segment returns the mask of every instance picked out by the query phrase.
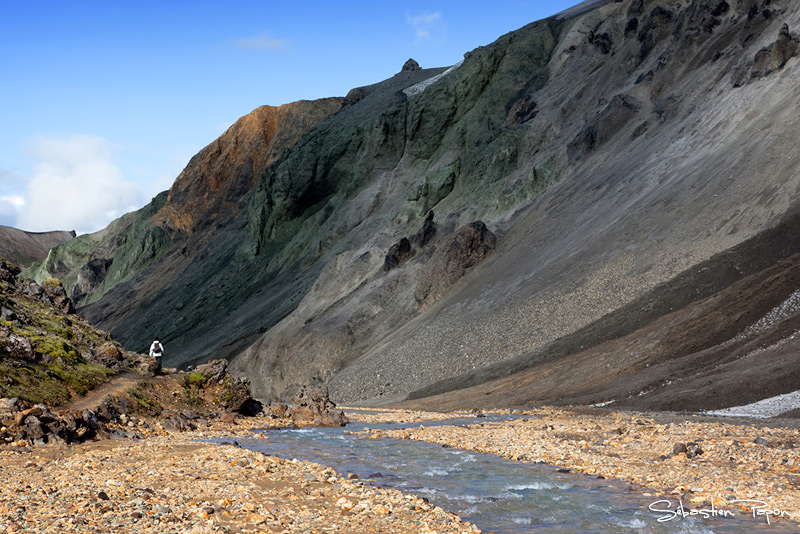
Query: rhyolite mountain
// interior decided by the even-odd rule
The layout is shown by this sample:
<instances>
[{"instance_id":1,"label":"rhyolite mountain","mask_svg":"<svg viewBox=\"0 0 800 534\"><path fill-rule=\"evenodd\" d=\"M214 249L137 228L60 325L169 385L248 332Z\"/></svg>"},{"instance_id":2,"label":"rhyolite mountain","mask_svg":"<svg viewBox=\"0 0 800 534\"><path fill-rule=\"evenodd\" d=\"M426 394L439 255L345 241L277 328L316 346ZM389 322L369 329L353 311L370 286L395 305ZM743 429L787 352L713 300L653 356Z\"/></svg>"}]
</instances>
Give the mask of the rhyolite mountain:
<instances>
[{"instance_id":1,"label":"rhyolite mountain","mask_svg":"<svg viewBox=\"0 0 800 534\"><path fill-rule=\"evenodd\" d=\"M49 250L76 237L76 232L70 231L30 232L11 227L0 225L0 256L21 267L27 267L37 260L42 260L46 258Z\"/></svg>"},{"instance_id":2,"label":"rhyolite mountain","mask_svg":"<svg viewBox=\"0 0 800 534\"><path fill-rule=\"evenodd\" d=\"M786 0L626 0L586 2L554 17L525 26L469 53L453 68L424 70L411 61L389 80L351 91L347 98L302 104L316 110L316 121L301 112L287 115L280 126L297 134L269 147L237 142L245 133L220 138L195 157L170 191L101 232L56 248L34 274L63 277L87 315L132 348L143 348L154 333L166 340L167 363L183 365L222 356L231 359L231 369L251 377L256 395L286 399L300 383L326 383L336 401L374 404L403 401L432 408L522 405L538 402L616 403L620 406L698 410L738 404L798 389L800 368L792 359L800 320L795 266L800 251L798 201L800 150L798 33L800 5Z\"/></svg>"}]
</instances>

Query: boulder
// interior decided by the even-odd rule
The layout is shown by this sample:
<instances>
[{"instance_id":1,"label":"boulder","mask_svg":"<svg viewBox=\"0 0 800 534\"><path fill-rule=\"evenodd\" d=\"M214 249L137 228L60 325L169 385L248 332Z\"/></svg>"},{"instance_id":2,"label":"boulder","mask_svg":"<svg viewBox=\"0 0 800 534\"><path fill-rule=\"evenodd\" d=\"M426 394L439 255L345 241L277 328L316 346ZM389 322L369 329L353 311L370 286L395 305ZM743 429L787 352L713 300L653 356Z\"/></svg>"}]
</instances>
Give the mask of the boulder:
<instances>
[{"instance_id":1,"label":"boulder","mask_svg":"<svg viewBox=\"0 0 800 534\"><path fill-rule=\"evenodd\" d=\"M15 397L13 398L0 398L0 422L4 426L10 426L15 420L15 416L20 410L19 398Z\"/></svg>"},{"instance_id":2,"label":"boulder","mask_svg":"<svg viewBox=\"0 0 800 534\"><path fill-rule=\"evenodd\" d=\"M285 404L279 403L269 405L270 411L270 417L277 418L281 419L287 417L288 406Z\"/></svg>"},{"instance_id":3,"label":"boulder","mask_svg":"<svg viewBox=\"0 0 800 534\"><path fill-rule=\"evenodd\" d=\"M42 415L44 411L41 406L34 406L34 407L18 412L15 416L15 422L16 426L21 426L25 422L28 417L36 417Z\"/></svg>"},{"instance_id":4,"label":"boulder","mask_svg":"<svg viewBox=\"0 0 800 534\"><path fill-rule=\"evenodd\" d=\"M0 280L8 283L15 284L17 275L19 275L21 271L19 267L12 263L0 258Z\"/></svg>"},{"instance_id":5,"label":"boulder","mask_svg":"<svg viewBox=\"0 0 800 534\"><path fill-rule=\"evenodd\" d=\"M94 349L93 354L89 357L92 361L101 365L111 368L115 366L119 367L119 365L124 359L124 355L117 345L110 341Z\"/></svg>"},{"instance_id":6,"label":"boulder","mask_svg":"<svg viewBox=\"0 0 800 534\"><path fill-rule=\"evenodd\" d=\"M72 300L68 297L63 285L58 279L48 279L43 286L44 294L51 304L64 314L71 314L75 313L75 309Z\"/></svg>"},{"instance_id":7,"label":"boulder","mask_svg":"<svg viewBox=\"0 0 800 534\"><path fill-rule=\"evenodd\" d=\"M306 385L301 387L292 400L292 407L289 413L289 417L296 422L309 423L319 426L345 426L348 421L341 409L337 409L330 399L327 387Z\"/></svg>"},{"instance_id":8,"label":"boulder","mask_svg":"<svg viewBox=\"0 0 800 534\"><path fill-rule=\"evenodd\" d=\"M755 56L751 74L751 78L762 78L770 74L783 68L789 59L797 55L798 49L798 43L791 35L787 24L783 24L776 41L768 47L761 49Z\"/></svg>"},{"instance_id":9,"label":"boulder","mask_svg":"<svg viewBox=\"0 0 800 534\"><path fill-rule=\"evenodd\" d=\"M28 337L21 335L12 333L8 337L5 344L5 351L18 359L33 362L36 358L32 343Z\"/></svg>"},{"instance_id":10,"label":"boulder","mask_svg":"<svg viewBox=\"0 0 800 534\"><path fill-rule=\"evenodd\" d=\"M13 322L13 321L17 320L17 314L9 308L3 307L0 310L0 319Z\"/></svg>"},{"instance_id":11,"label":"boulder","mask_svg":"<svg viewBox=\"0 0 800 534\"><path fill-rule=\"evenodd\" d=\"M227 374L227 367L228 363L227 360L221 359L217 359L208 362L208 363L197 366L195 372L201 373L206 379L206 381L221 383Z\"/></svg>"},{"instance_id":12,"label":"boulder","mask_svg":"<svg viewBox=\"0 0 800 534\"><path fill-rule=\"evenodd\" d=\"M159 374L161 370L162 366L161 362L157 358L153 357L146 361L146 373L155 376Z\"/></svg>"},{"instance_id":13,"label":"boulder","mask_svg":"<svg viewBox=\"0 0 800 534\"><path fill-rule=\"evenodd\" d=\"M419 279L415 293L415 300L421 305L435 301L464 275L467 270L481 261L495 249L497 237L486 226L482 221L475 221L461 228L453 235L445 246L441 246L430 259Z\"/></svg>"},{"instance_id":14,"label":"boulder","mask_svg":"<svg viewBox=\"0 0 800 534\"><path fill-rule=\"evenodd\" d=\"M387 272L397 267L413 255L413 250L410 241L407 237L403 237L399 242L391 246L386 255L383 269Z\"/></svg>"},{"instance_id":15,"label":"boulder","mask_svg":"<svg viewBox=\"0 0 800 534\"><path fill-rule=\"evenodd\" d=\"M22 293L28 296L36 298L41 298L44 294L44 290L40 285L33 281L26 280L21 283L19 288Z\"/></svg>"},{"instance_id":16,"label":"boulder","mask_svg":"<svg viewBox=\"0 0 800 534\"><path fill-rule=\"evenodd\" d=\"M185 414L179 413L165 419L162 424L164 430L172 432L183 432L197 429L195 425Z\"/></svg>"}]
</instances>

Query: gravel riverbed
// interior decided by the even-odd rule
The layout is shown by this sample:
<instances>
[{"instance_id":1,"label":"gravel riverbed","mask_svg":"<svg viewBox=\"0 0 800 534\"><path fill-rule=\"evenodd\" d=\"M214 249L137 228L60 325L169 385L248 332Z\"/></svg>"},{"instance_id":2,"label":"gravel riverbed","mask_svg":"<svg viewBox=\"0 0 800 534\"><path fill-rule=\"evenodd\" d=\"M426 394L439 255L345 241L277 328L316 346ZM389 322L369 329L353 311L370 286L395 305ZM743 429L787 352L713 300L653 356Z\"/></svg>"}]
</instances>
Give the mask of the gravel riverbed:
<instances>
[{"instance_id":1,"label":"gravel riverbed","mask_svg":"<svg viewBox=\"0 0 800 534\"><path fill-rule=\"evenodd\" d=\"M371 486L313 463L277 458L243 449L234 444L209 444L198 440L250 434L248 428L259 425L256 418L226 430L219 426L199 432L152 436L138 441L108 440L73 446L10 447L0 450L0 532L192 533L197 534L228 532L322 533L327 532L362 533L394 532L445 533L477 533L479 529L413 495Z\"/></svg>"},{"instance_id":2,"label":"gravel riverbed","mask_svg":"<svg viewBox=\"0 0 800 534\"><path fill-rule=\"evenodd\" d=\"M322 465L268 455L238 447L237 437L269 439L269 430L257 431L275 422L267 418L245 418L228 425L216 421L194 432L166 433L154 422L140 427L142 440L101 440L80 445L24 446L18 443L0 448L0 532L128 532L161 533L265 532L286 533L478 533L478 528L414 495L372 486ZM576 473L630 481L632 488L656 499L681 500L688 507L712 506L757 514L758 521L775 520L777 515L800 521L800 431L792 424L758 423L662 414L543 408L514 413L511 420L460 425L441 421L465 417L466 413L438 414L394 410L349 412L355 434L364 439L383 437L431 442L523 461L547 463ZM374 422L395 422L416 426L382 431L363 428ZM424 426L430 420L439 420L438 426ZM765 503L755 511L753 502Z\"/></svg>"},{"instance_id":3,"label":"gravel riverbed","mask_svg":"<svg viewBox=\"0 0 800 534\"><path fill-rule=\"evenodd\" d=\"M628 481L636 489L648 496L693 508L736 510L762 521L779 517L800 523L800 432L792 422L784 426L762 421L758 423L685 415L543 408L515 413L515 420L464 425L427 426L383 431L365 430L359 433L366 438L389 437L407 440L418 440L492 454L516 460L545 463L578 473ZM370 415L358 420L369 423Z\"/></svg>"}]
</instances>

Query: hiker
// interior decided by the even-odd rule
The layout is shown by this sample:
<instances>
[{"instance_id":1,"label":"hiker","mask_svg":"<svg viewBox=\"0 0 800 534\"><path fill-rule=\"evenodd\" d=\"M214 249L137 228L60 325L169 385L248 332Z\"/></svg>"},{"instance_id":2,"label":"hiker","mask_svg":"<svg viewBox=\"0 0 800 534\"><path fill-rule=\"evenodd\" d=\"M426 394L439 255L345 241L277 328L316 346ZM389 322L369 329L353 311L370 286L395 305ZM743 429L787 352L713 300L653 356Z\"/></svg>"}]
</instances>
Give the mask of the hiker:
<instances>
[{"instance_id":1,"label":"hiker","mask_svg":"<svg viewBox=\"0 0 800 534\"><path fill-rule=\"evenodd\" d=\"M164 350L163 346L159 340L160 339L156 336L153 341L151 345L149 353L151 357L155 358L157 365L157 372L161 370L162 366L162 358Z\"/></svg>"}]
</instances>

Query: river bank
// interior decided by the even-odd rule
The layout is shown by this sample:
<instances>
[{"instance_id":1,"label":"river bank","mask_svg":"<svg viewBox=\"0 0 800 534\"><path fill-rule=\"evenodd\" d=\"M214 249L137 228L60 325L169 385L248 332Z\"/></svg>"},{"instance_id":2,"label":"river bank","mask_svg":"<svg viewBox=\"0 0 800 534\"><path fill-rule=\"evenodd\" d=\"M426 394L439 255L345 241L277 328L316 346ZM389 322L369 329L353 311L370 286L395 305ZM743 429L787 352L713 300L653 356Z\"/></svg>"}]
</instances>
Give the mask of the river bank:
<instances>
[{"instance_id":1,"label":"river bank","mask_svg":"<svg viewBox=\"0 0 800 534\"><path fill-rule=\"evenodd\" d=\"M580 410L542 408L515 413L515 420L464 425L424 426L392 430L361 430L360 435L367 438L388 437L405 440L419 440L467 450L489 453L515 460L544 463L577 473L626 481L632 484L632 488L652 497L658 510L670 509L661 515L670 516L682 503L686 509L732 511L739 515L751 515L765 522L780 517L800 523L800 433L795 424L780 425L773 422L718 419L700 416L606 411L598 409ZM385 421L384 415L350 416L360 422Z\"/></svg>"},{"instance_id":2,"label":"river bank","mask_svg":"<svg viewBox=\"0 0 800 534\"><path fill-rule=\"evenodd\" d=\"M313 463L271 457L230 444L210 444L196 441L210 435L232 435L214 428L208 433L195 432L150 437L141 441L109 440L69 446L58 445L32 448L10 447L0 450L0 472L4 482L0 489L0 532L116 532L202 534L218 532L242 533L253 532L297 533L347 532L370 533L384 532L457 533L479 532L475 527L413 495L372 487ZM240 424L237 433L244 430Z\"/></svg>"},{"instance_id":3,"label":"river bank","mask_svg":"<svg viewBox=\"0 0 800 534\"><path fill-rule=\"evenodd\" d=\"M166 432L155 420L135 425L141 440L110 439L77 445L10 446L0 449L0 532L150 532L154 533L269 532L400 532L475 533L478 528L412 494L371 485L316 463L275 457L239 447L236 440L259 440L268 446L274 420L266 417L238 418L231 424L215 420L192 432ZM356 439L390 438L421 441L491 454L519 461L542 462L575 473L626 481L638 492L659 503L652 520L676 512L681 501L686 510L735 510L738 516L756 514L755 522L775 521L777 515L798 522L800 506L800 431L791 425L663 414L545 408L492 414L492 418L508 416L508 420L449 425L447 420L477 415L462 413L438 414L397 410L347 411L353 423L343 431ZM414 427L369 429L379 423L413 424Z\"/></svg>"}]
</instances>

